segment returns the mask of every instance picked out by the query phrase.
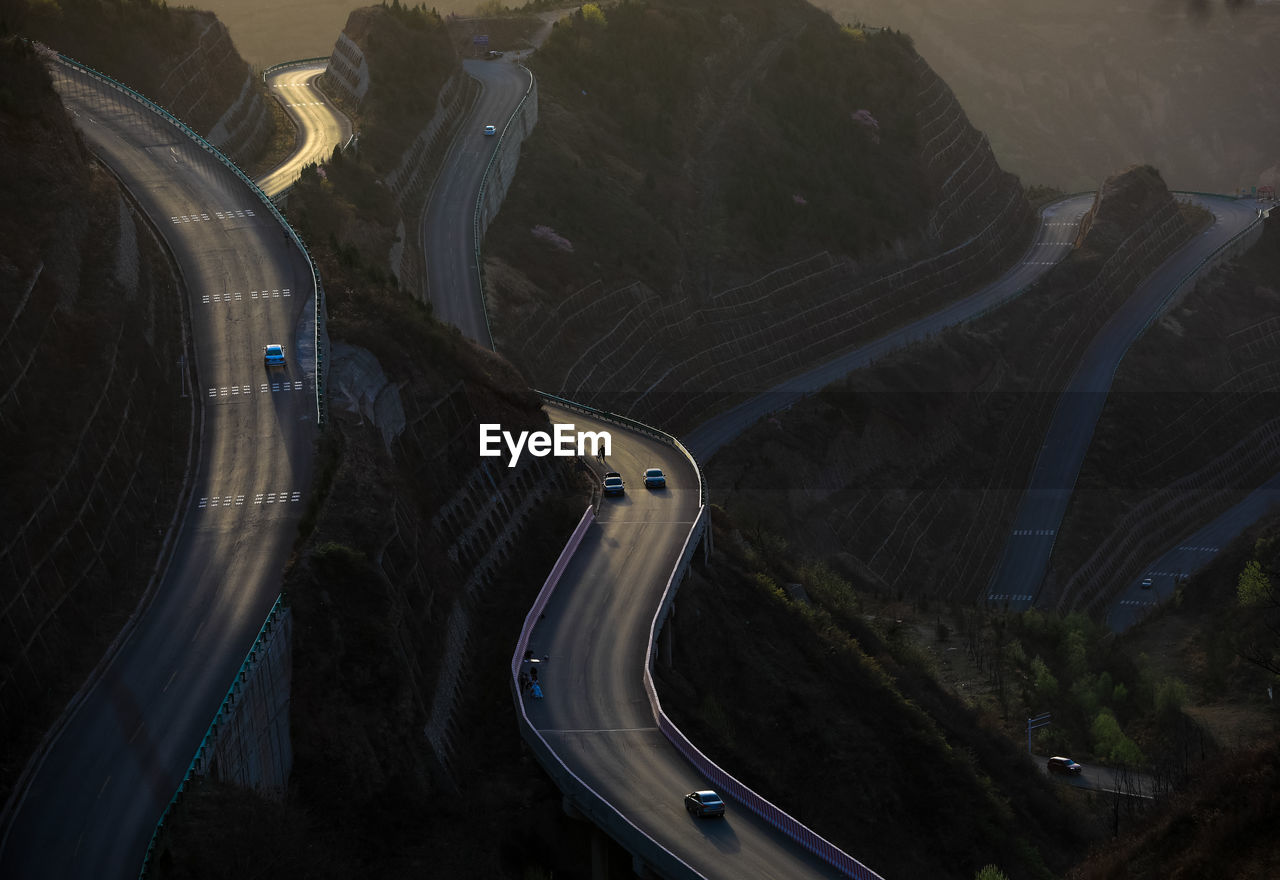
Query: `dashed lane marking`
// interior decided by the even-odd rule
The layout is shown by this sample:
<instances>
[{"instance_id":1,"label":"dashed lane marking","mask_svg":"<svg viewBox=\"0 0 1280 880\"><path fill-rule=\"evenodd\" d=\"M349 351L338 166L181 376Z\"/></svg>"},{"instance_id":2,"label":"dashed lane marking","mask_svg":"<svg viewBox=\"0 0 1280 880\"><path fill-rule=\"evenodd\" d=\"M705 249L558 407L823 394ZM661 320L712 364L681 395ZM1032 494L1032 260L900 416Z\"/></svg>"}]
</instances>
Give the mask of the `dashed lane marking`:
<instances>
[{"instance_id":1,"label":"dashed lane marking","mask_svg":"<svg viewBox=\"0 0 1280 880\"><path fill-rule=\"evenodd\" d=\"M1033 596L1029 594L989 594L986 600L995 602L1008 601L1032 601Z\"/></svg>"},{"instance_id":2,"label":"dashed lane marking","mask_svg":"<svg viewBox=\"0 0 1280 880\"><path fill-rule=\"evenodd\" d=\"M1012 536L1053 536L1057 533L1055 529L1019 529L1012 532Z\"/></svg>"},{"instance_id":3,"label":"dashed lane marking","mask_svg":"<svg viewBox=\"0 0 1280 880\"><path fill-rule=\"evenodd\" d=\"M171 215L171 223L178 224L197 222L207 222L214 218L219 220L242 219L256 216L252 209L238 209L229 211L214 211L212 219L209 213L199 212L183 215Z\"/></svg>"},{"instance_id":4,"label":"dashed lane marking","mask_svg":"<svg viewBox=\"0 0 1280 880\"><path fill-rule=\"evenodd\" d=\"M197 504L198 509L211 511L215 508L242 507L246 506L246 495L240 494L229 494L216 496L201 496ZM299 503L302 499L301 490L275 492L262 492L254 494L252 505L259 507L279 503Z\"/></svg>"},{"instance_id":5,"label":"dashed lane marking","mask_svg":"<svg viewBox=\"0 0 1280 880\"><path fill-rule=\"evenodd\" d=\"M208 398L213 399L229 398L242 395L250 395L252 391L252 385L234 385L230 386L213 386L208 388ZM298 391L304 390L304 382L300 380L287 380L282 382L261 383L259 387L260 394Z\"/></svg>"},{"instance_id":6,"label":"dashed lane marking","mask_svg":"<svg viewBox=\"0 0 1280 880\"><path fill-rule=\"evenodd\" d=\"M234 292L207 294L202 295L201 303L210 305L244 301L247 295L243 290ZM248 291L247 296L248 300L257 300L291 298L291 288L274 288L273 289L253 290Z\"/></svg>"}]
</instances>

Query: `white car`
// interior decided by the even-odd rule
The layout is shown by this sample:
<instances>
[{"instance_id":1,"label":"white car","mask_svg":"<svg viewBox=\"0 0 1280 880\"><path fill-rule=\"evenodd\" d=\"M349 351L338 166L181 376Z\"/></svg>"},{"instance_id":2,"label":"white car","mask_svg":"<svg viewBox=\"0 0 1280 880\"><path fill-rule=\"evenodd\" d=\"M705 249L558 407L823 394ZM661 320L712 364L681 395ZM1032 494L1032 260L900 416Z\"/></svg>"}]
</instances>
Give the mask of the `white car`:
<instances>
[{"instance_id":1,"label":"white car","mask_svg":"<svg viewBox=\"0 0 1280 880\"><path fill-rule=\"evenodd\" d=\"M485 136L492 136L496 134L496 125L485 125L483 132Z\"/></svg>"}]
</instances>

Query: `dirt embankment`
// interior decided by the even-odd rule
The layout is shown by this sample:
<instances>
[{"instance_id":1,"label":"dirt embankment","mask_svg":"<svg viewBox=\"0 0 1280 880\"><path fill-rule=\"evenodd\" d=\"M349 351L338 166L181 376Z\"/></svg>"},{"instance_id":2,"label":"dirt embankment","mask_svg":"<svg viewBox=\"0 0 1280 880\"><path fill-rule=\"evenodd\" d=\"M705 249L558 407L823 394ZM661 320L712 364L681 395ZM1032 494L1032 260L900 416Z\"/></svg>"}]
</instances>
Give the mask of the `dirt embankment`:
<instances>
[{"instance_id":1,"label":"dirt embankment","mask_svg":"<svg viewBox=\"0 0 1280 880\"><path fill-rule=\"evenodd\" d=\"M895 355L754 429L714 458L708 480L737 518L792 536L809 551L833 558L865 587L883 594L971 600L985 584L1041 443L1059 393L1094 334L1142 278L1188 237L1190 230L1155 170L1142 166L1112 178L1102 188L1086 234L1077 249L1028 293L989 316Z\"/></svg>"},{"instance_id":2,"label":"dirt embankment","mask_svg":"<svg viewBox=\"0 0 1280 880\"><path fill-rule=\"evenodd\" d=\"M191 397L182 398L181 293L162 249L110 176L93 164L36 55L13 39L0 42L0 160L6 179L0 213L0 382L0 496L0 626L6 634L0 652L0 802L44 732L121 629L147 583L179 497L192 426Z\"/></svg>"}]
</instances>

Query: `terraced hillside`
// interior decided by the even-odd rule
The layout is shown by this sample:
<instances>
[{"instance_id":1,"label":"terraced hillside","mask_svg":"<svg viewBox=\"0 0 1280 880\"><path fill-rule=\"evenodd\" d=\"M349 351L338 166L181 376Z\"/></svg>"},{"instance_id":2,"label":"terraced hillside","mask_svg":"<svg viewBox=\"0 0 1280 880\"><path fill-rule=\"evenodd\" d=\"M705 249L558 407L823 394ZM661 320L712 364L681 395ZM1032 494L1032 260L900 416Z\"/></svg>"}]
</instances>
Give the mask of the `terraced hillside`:
<instances>
[{"instance_id":1,"label":"terraced hillside","mask_svg":"<svg viewBox=\"0 0 1280 880\"><path fill-rule=\"evenodd\" d=\"M899 34L840 27L827 15L797 2L724 8L709 3L673 4L657 1L622 5L562 21L532 63L540 82L541 122L527 144L518 177L486 239L486 272L497 345L542 389L684 430L737 395L766 389L785 376L957 297L1011 262L1026 243L1031 215L1016 179L998 169L984 137L969 124L951 92Z\"/></svg>"},{"instance_id":2,"label":"terraced hillside","mask_svg":"<svg viewBox=\"0 0 1280 880\"><path fill-rule=\"evenodd\" d=\"M1053 564L1056 578L1069 585L1065 592L1082 610L1097 611L1111 596L1110 588L1136 575L1151 558L1222 511L1280 471L1280 423L1274 406L1280 383L1280 239L1280 217L1265 222L1260 239L1244 256L1214 272L1135 344L1119 370L1082 471Z\"/></svg>"},{"instance_id":3,"label":"terraced hillside","mask_svg":"<svg viewBox=\"0 0 1280 880\"><path fill-rule=\"evenodd\" d=\"M1154 168L1134 168L1104 183L1075 251L1031 290L982 319L895 354L747 432L715 457L709 477L737 518L792 537L811 551L829 558L865 588L883 595L973 601L986 585L1061 391L1094 334L1141 280L1190 236L1191 229Z\"/></svg>"},{"instance_id":4,"label":"terraced hillside","mask_svg":"<svg viewBox=\"0 0 1280 880\"><path fill-rule=\"evenodd\" d=\"M147 221L136 212L111 176L91 162L38 57L13 38L0 42L0 159L5 197L0 208L0 450L0 536L0 800L34 747L133 611L156 566L162 542L176 510L193 427L192 399L182 365L184 333L179 282Z\"/></svg>"}]
</instances>

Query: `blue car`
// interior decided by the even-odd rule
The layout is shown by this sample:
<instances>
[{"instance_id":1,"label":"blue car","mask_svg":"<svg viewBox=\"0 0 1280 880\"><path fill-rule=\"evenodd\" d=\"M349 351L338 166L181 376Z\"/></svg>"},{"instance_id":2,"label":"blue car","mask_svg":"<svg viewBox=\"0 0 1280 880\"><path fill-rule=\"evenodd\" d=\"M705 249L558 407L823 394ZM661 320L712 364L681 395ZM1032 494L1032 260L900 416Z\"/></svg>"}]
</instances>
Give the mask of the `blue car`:
<instances>
[{"instance_id":1,"label":"blue car","mask_svg":"<svg viewBox=\"0 0 1280 880\"><path fill-rule=\"evenodd\" d=\"M666 479L662 470L656 467L647 469L644 476L644 484L646 488L665 488L666 484Z\"/></svg>"},{"instance_id":2,"label":"blue car","mask_svg":"<svg viewBox=\"0 0 1280 880\"><path fill-rule=\"evenodd\" d=\"M264 362L266 367L281 366L286 366L285 355L283 346L278 344L269 344L264 347Z\"/></svg>"}]
</instances>

